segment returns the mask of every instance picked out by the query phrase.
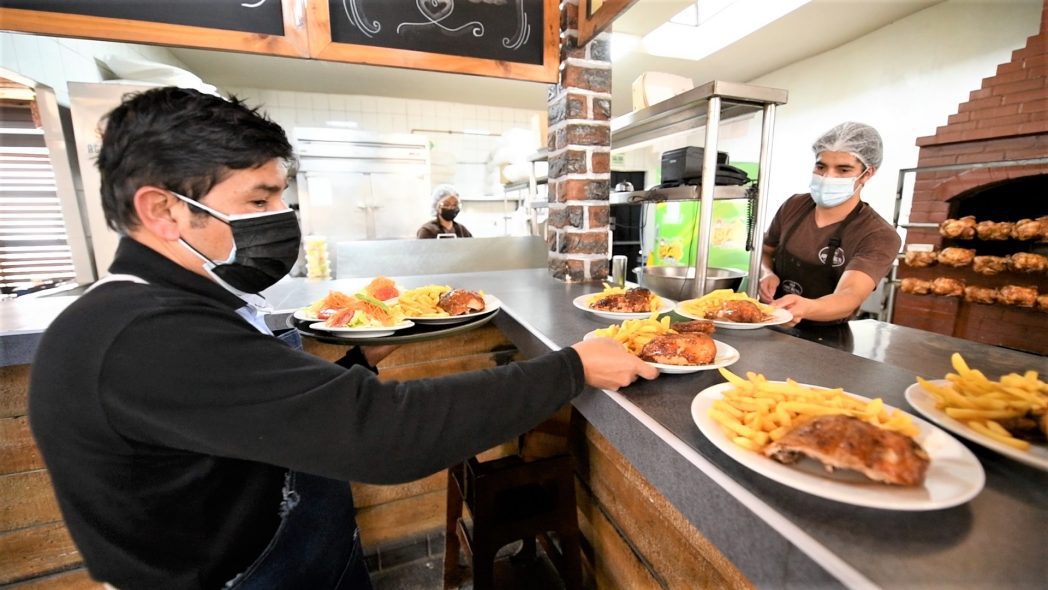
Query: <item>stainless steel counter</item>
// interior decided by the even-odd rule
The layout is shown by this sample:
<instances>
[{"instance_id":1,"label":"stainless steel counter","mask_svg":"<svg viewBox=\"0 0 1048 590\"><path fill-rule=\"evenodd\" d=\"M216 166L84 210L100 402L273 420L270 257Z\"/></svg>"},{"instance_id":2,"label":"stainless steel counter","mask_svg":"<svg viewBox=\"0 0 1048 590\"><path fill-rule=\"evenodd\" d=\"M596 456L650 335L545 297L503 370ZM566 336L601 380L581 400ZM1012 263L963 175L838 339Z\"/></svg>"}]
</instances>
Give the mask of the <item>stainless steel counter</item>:
<instances>
[{"instance_id":1,"label":"stainless steel counter","mask_svg":"<svg viewBox=\"0 0 1048 590\"><path fill-rule=\"evenodd\" d=\"M927 512L902 512L850 506L796 491L746 469L713 446L699 431L690 417L690 405L697 392L721 380L719 373L707 371L688 375L663 375L651 382L640 382L616 394L591 389L575 400L575 405L683 515L759 587L858 587L1043 588L1048 577L1044 548L1048 542L1048 474L1015 462L975 445L969 445L986 470L986 487L971 502L952 508ZM1048 374L1048 359L868 320L850 323L850 342L841 349L767 329L748 331L719 331L716 337L740 350L741 360L731 367L735 372L758 371L773 379L794 378L802 382L838 386L909 410L902 393L917 375L939 377L949 371L949 354L956 351L990 375L1031 368ZM564 284L551 279L544 268L397 278L406 287L437 283L483 290L500 298L504 306L495 321L524 353L533 354L570 345L592 330L613 323L574 308L573 297L600 289L597 284ZM277 309L293 309L321 297L331 288L350 290L366 285L366 278L325 282L285 280L265 293ZM0 334L0 351L8 336ZM0 318L11 321L0 306Z\"/></svg>"}]
</instances>

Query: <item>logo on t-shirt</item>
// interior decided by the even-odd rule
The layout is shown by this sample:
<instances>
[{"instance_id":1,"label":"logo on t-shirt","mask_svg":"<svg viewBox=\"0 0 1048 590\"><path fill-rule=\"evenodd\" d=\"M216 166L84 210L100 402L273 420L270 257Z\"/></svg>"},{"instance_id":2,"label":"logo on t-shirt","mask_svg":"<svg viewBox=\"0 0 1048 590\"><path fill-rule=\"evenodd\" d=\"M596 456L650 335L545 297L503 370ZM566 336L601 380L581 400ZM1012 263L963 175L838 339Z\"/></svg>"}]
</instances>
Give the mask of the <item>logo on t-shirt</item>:
<instances>
[{"instance_id":1,"label":"logo on t-shirt","mask_svg":"<svg viewBox=\"0 0 1048 590\"><path fill-rule=\"evenodd\" d=\"M780 287L783 292L788 294L803 295L803 288L798 282L788 279L783 281Z\"/></svg>"},{"instance_id":2,"label":"logo on t-shirt","mask_svg":"<svg viewBox=\"0 0 1048 590\"><path fill-rule=\"evenodd\" d=\"M843 265L845 261L844 250L838 246L833 254L832 267L838 267ZM825 264L829 246L822 248L819 252L819 259L822 264Z\"/></svg>"}]
</instances>

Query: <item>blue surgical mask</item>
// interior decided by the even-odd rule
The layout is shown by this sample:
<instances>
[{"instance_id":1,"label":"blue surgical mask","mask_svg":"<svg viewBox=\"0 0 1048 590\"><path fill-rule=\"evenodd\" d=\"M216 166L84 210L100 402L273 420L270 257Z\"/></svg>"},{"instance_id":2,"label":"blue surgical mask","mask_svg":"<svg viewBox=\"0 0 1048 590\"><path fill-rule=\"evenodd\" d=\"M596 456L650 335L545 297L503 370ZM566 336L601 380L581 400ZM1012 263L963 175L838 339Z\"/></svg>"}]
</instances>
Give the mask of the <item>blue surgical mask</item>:
<instances>
[{"instance_id":1,"label":"blue surgical mask","mask_svg":"<svg viewBox=\"0 0 1048 590\"><path fill-rule=\"evenodd\" d=\"M818 207L829 208L837 206L848 200L857 190L856 184L861 175L854 177L830 177L813 174L810 186L811 197Z\"/></svg>"}]
</instances>

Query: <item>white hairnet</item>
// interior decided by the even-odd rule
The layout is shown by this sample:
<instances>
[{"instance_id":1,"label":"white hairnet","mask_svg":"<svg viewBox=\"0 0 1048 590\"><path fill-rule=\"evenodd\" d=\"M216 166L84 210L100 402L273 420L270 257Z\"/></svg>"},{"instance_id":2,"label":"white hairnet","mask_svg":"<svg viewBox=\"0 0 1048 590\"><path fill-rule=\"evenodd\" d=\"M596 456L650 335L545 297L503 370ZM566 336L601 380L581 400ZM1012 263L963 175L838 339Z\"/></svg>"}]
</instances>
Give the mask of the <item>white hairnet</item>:
<instances>
[{"instance_id":1,"label":"white hairnet","mask_svg":"<svg viewBox=\"0 0 1048 590\"><path fill-rule=\"evenodd\" d=\"M859 159L865 166L878 168L883 160L883 146L881 138L877 130L866 124L854 122L844 122L834 127L825 133L813 143L812 148L816 155L824 151L833 151L850 153Z\"/></svg>"},{"instance_id":2,"label":"white hairnet","mask_svg":"<svg viewBox=\"0 0 1048 590\"><path fill-rule=\"evenodd\" d=\"M432 190L432 205L435 209L440 200L448 196L458 196L458 192L452 184L440 184Z\"/></svg>"}]
</instances>

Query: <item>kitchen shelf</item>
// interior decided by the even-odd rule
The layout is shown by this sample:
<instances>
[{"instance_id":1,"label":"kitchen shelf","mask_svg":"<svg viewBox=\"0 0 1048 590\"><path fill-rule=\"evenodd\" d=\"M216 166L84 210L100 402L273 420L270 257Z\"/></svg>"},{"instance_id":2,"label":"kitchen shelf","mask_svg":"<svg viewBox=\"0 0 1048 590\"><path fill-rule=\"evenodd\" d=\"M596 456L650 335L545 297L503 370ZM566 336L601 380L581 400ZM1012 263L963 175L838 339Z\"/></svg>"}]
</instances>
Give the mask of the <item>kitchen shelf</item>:
<instances>
[{"instance_id":1,"label":"kitchen shelf","mask_svg":"<svg viewBox=\"0 0 1048 590\"><path fill-rule=\"evenodd\" d=\"M766 213L767 172L770 168L771 140L776 107L786 103L788 94L785 90L715 80L641 110L611 120L611 150L620 150L682 132L705 128L702 180L700 186L688 186L611 194L611 202L647 202L696 200L700 203L694 279L690 297L701 296L706 280L712 229L713 201L719 199L752 198L754 215L747 244L750 248L748 295L756 298L763 245L763 235L761 231ZM720 122L761 113L762 128L760 140L759 175L754 186L715 186Z\"/></svg>"},{"instance_id":2,"label":"kitchen shelf","mask_svg":"<svg viewBox=\"0 0 1048 590\"><path fill-rule=\"evenodd\" d=\"M611 149L618 150L642 142L661 138L678 132L689 131L706 125L709 116L710 98L720 98L719 120L727 120L763 111L767 105L781 105L787 102L788 91L784 90L723 81L713 81L646 108L615 118L611 123Z\"/></svg>"},{"instance_id":3,"label":"kitchen shelf","mask_svg":"<svg viewBox=\"0 0 1048 590\"><path fill-rule=\"evenodd\" d=\"M627 204L651 202L700 200L700 186L684 185L679 187L661 188L653 188L639 191L610 193L609 199L611 204ZM736 199L747 198L749 190L745 185L737 186L715 186L713 192L713 200Z\"/></svg>"}]
</instances>

